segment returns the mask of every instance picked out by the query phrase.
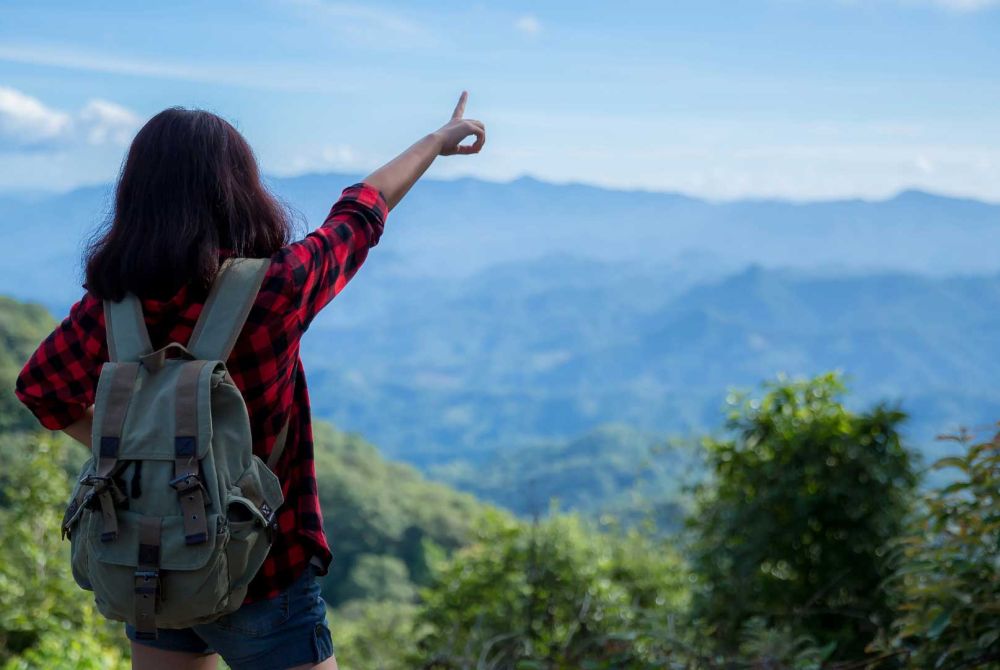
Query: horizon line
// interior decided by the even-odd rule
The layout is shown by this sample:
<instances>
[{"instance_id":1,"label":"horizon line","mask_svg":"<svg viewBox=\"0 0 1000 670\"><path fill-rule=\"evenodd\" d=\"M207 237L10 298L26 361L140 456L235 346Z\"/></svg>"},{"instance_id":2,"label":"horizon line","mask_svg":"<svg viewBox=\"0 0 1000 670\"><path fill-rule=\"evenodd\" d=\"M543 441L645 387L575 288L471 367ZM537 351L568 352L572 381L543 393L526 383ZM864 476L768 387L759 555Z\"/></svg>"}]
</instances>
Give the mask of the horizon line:
<instances>
[{"instance_id":1,"label":"horizon line","mask_svg":"<svg viewBox=\"0 0 1000 670\"><path fill-rule=\"evenodd\" d=\"M512 185L517 182L532 181L554 187L581 187L595 190L622 193L669 196L698 201L711 205L726 205L744 203L776 203L796 205L829 204L851 202L862 202L872 204L889 202L909 194L918 194L941 199L970 202L991 206L1000 206L1000 199L992 200L970 195L931 190L917 186L905 186L882 196L842 195L829 197L799 198L792 196L758 195L747 195L731 197L713 197L675 190L663 190L641 186L632 187L616 186L579 180L555 181L524 172L508 179L494 179L470 174L447 177L422 177L419 181L450 183L464 181L473 181L495 185ZM113 187L115 181L100 181L92 183L84 183L65 189L6 189L0 186L0 198L46 199L68 195L80 191ZM362 179L363 175L354 171L306 171L290 175L262 173L262 178L267 182L284 181L314 177L332 177L341 176Z\"/></svg>"}]
</instances>

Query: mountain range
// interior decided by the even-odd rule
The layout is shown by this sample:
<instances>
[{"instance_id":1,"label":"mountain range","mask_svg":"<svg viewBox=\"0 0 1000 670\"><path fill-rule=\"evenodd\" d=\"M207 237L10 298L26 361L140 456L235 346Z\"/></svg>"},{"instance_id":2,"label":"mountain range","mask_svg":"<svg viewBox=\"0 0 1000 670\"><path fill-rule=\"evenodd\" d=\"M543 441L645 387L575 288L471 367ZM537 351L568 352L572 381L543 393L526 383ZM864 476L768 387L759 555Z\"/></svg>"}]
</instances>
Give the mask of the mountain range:
<instances>
[{"instance_id":1,"label":"mountain range","mask_svg":"<svg viewBox=\"0 0 1000 670\"><path fill-rule=\"evenodd\" d=\"M710 202L677 194L612 190L576 184L558 185L525 178L502 184L468 178L449 181L422 180L390 215L384 236L354 280L312 324L301 345L316 415L370 438L390 455L433 469L467 472L469 464L486 466L498 451L581 436L608 423L627 424L644 433L687 435L720 427L728 388L748 388L779 373L801 376L838 368L848 376L852 403L896 402L912 415L906 430L914 443L931 452L940 447L933 437L958 425L984 426L1000 418L1000 361L1000 205L910 191L882 201L850 200L803 203L775 201ZM11 250L0 270L4 294L41 303L60 315L80 296L80 255L84 242L106 219L110 190L105 186L56 195L0 196L0 244ZM274 190L296 213L300 236L319 223L343 187L360 180L357 175L309 175L271 181Z\"/></svg>"}]
</instances>

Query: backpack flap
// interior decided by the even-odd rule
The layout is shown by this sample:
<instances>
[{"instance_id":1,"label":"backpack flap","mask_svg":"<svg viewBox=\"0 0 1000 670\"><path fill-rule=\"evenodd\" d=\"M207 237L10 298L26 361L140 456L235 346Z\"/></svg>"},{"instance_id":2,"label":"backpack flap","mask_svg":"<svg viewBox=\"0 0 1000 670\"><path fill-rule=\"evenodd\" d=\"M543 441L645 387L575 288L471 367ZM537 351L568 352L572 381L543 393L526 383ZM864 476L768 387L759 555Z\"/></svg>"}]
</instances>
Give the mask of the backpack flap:
<instances>
[{"instance_id":1,"label":"backpack flap","mask_svg":"<svg viewBox=\"0 0 1000 670\"><path fill-rule=\"evenodd\" d=\"M192 457L199 460L206 456L212 439L211 391L214 371L223 366L216 361L191 361L183 359L167 359L163 368L155 373L147 373L144 368L127 370L122 376L112 370L106 381L103 370L99 381L95 401L94 433L95 459L100 457L100 441L110 434L118 436L117 458L121 460L175 460L177 437L194 437ZM134 389L128 388L131 397L124 398L124 392L116 396L114 391L115 381L119 376L135 379ZM143 411L127 412L128 407L140 407ZM104 417L97 415L111 413L106 427ZM120 420L122 428L115 432L114 427ZM127 364L106 363L105 366L123 366ZM123 380L120 384L119 389L127 383Z\"/></svg>"},{"instance_id":2,"label":"backpack flap","mask_svg":"<svg viewBox=\"0 0 1000 670\"><path fill-rule=\"evenodd\" d=\"M153 517L123 510L119 514L119 536L115 542L101 542L99 520L93 514L89 518L92 523L80 525L79 532L87 534L76 541L85 543L87 550L77 554L77 561L85 561L85 578L99 610L106 618L133 623L138 637L156 638L156 627L182 628L213 619L224 608L234 609L227 568L225 525L216 513L208 516L210 527L214 530L202 544L186 545L183 518L179 516Z\"/></svg>"},{"instance_id":3,"label":"backpack flap","mask_svg":"<svg viewBox=\"0 0 1000 670\"><path fill-rule=\"evenodd\" d=\"M159 568L166 570L181 570L185 571L200 570L208 564L216 550L216 540L223 527L218 514L211 514L207 517L211 530L205 543L186 545L183 519L181 515L162 517L161 526ZM128 567L134 571L138 566L140 538L140 521L146 516L125 510L119 510L119 538L113 542L101 542L99 528L89 528L90 548L94 559L103 564Z\"/></svg>"}]
</instances>

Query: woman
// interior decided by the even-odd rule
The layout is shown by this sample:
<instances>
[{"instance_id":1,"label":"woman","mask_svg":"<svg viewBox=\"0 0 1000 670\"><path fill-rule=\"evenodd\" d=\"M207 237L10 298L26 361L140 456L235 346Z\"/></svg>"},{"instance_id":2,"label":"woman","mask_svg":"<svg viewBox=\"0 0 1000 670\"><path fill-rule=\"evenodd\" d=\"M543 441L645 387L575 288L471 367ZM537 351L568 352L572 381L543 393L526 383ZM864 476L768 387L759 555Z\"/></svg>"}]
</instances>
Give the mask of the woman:
<instances>
[{"instance_id":1,"label":"woman","mask_svg":"<svg viewBox=\"0 0 1000 670\"><path fill-rule=\"evenodd\" d=\"M186 345L223 257L230 256L272 259L253 307L226 364L246 401L254 439L254 453L265 461L286 418L290 418L285 450L275 468L285 496L273 545L240 610L211 623L181 630L159 630L158 639L137 641L132 626L125 626L132 647L133 667L145 670L214 669L220 654L234 669L337 668L316 575L326 574L332 556L323 529L315 476L309 398L299 353L299 339L319 312L351 279L381 236L386 216L439 155L478 154L486 139L482 122L463 118L468 93L462 93L450 121L356 184L345 189L322 226L292 243L289 217L261 183L255 157L245 140L229 123L208 112L172 108L157 114L139 131L130 148L117 187L111 227L88 249L84 298L73 305L67 318L43 341L17 378L16 395L47 429L62 430L89 447L96 382L108 354L102 300L119 301L129 291L139 297L154 350L173 340ZM476 136L472 145L460 144L468 136Z\"/></svg>"}]
</instances>

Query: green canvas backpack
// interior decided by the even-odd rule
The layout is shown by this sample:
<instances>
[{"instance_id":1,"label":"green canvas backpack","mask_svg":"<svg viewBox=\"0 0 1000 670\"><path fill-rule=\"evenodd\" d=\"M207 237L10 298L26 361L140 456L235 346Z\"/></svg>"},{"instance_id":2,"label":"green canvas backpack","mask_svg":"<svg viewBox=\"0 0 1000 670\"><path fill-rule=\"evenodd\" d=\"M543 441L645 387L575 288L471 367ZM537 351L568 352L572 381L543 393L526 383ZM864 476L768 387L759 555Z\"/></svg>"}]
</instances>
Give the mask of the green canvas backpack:
<instances>
[{"instance_id":1,"label":"green canvas backpack","mask_svg":"<svg viewBox=\"0 0 1000 670\"><path fill-rule=\"evenodd\" d=\"M153 352L138 298L130 293L120 302L104 301L109 353L99 378L95 399L91 457L84 465L63 520L63 533L70 538L73 577L82 588L93 591L97 609L108 618L131 623L141 638L155 638L157 628L182 628L212 620L239 608L271 545L276 512L284 500L279 481L271 469L283 450L288 424L283 427L267 464L252 454L251 428L245 401L224 365L257 295L269 263L268 259L225 259L212 286L187 347L175 342Z\"/></svg>"}]
</instances>

